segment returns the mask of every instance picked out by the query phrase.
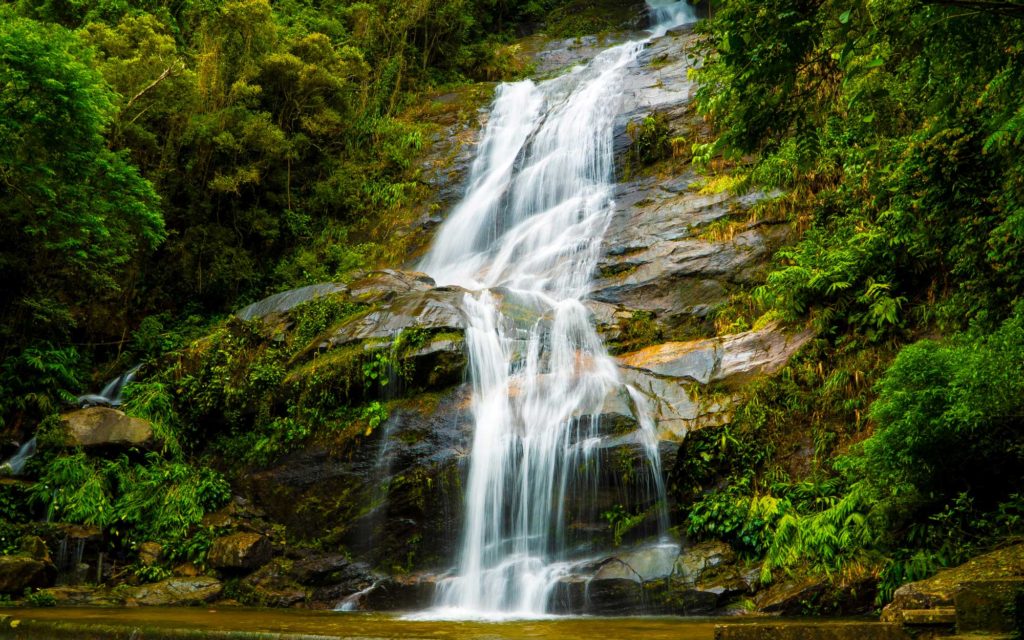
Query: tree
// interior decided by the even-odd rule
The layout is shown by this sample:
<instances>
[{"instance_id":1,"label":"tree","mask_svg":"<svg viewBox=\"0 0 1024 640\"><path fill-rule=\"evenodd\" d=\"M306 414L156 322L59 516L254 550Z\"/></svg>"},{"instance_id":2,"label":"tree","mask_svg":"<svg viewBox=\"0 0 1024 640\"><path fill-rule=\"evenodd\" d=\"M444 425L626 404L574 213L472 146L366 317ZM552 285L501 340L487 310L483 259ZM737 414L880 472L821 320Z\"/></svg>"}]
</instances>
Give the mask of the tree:
<instances>
[{"instance_id":1,"label":"tree","mask_svg":"<svg viewBox=\"0 0 1024 640\"><path fill-rule=\"evenodd\" d=\"M0 239L0 342L0 354L5 360L23 352L30 344L67 340L96 307L117 310L125 306L110 303L125 290L126 267L135 258L157 246L164 238L164 226L154 189L123 156L108 149L103 133L114 114L112 95L99 74L88 66L88 52L71 32L56 26L49 26L2 11L0 15L0 224L5 231ZM98 317L109 319L106 310Z\"/></svg>"}]
</instances>

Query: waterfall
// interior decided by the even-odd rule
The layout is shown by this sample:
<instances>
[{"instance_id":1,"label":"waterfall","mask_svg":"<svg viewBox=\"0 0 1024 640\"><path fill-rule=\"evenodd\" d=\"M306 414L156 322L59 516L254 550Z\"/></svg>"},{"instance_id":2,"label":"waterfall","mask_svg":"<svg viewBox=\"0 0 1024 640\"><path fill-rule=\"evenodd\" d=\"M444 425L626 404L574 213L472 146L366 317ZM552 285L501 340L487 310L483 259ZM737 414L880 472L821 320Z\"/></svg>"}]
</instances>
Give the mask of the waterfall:
<instances>
[{"instance_id":1,"label":"waterfall","mask_svg":"<svg viewBox=\"0 0 1024 640\"><path fill-rule=\"evenodd\" d=\"M542 84L527 81L499 86L464 198L452 212L420 266L441 285L459 285L472 291L463 301L473 395L472 410L475 426L465 498L466 511L461 549L454 575L438 585L438 615L454 617L536 616L545 613L557 581L571 569L574 554L581 550L569 528L570 510L596 500L602 450L614 443L601 429L600 416L607 397L618 392L629 398L638 427L632 438L645 460L646 495L636 496L636 503L654 511L662 534L667 525L657 437L642 396L622 383L615 362L609 357L584 305L604 234L614 210L613 126L621 98L623 75L647 44L647 40L626 43L598 54L591 63ZM655 35L693 18L684 2L650 7L659 21Z\"/></svg>"},{"instance_id":2,"label":"waterfall","mask_svg":"<svg viewBox=\"0 0 1024 640\"><path fill-rule=\"evenodd\" d=\"M18 448L20 449L9 459L0 465L0 476L5 475L17 476L21 474L29 460L35 455L37 448L37 439L34 436Z\"/></svg>"},{"instance_id":3,"label":"waterfall","mask_svg":"<svg viewBox=\"0 0 1024 640\"><path fill-rule=\"evenodd\" d=\"M697 17L695 8L685 0L647 0L656 27L655 30L656 34L662 34L670 28L684 24L695 22Z\"/></svg>"},{"instance_id":4,"label":"waterfall","mask_svg":"<svg viewBox=\"0 0 1024 640\"><path fill-rule=\"evenodd\" d=\"M97 394L85 394L77 398L77 404L83 407L100 405L104 406L117 407L123 404L123 391L125 386L133 381L138 371L142 365L137 365L108 382L102 390Z\"/></svg>"}]
</instances>

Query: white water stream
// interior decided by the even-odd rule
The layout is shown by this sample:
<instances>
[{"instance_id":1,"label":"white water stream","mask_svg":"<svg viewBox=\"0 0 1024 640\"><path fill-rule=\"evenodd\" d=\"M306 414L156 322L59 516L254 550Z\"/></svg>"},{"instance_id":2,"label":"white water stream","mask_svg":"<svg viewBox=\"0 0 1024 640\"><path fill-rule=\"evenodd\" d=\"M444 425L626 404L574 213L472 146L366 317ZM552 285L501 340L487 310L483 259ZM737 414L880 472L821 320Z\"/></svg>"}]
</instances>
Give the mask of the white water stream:
<instances>
[{"instance_id":1,"label":"white water stream","mask_svg":"<svg viewBox=\"0 0 1024 640\"><path fill-rule=\"evenodd\" d=\"M499 86L464 200L453 210L420 267L442 285L459 285L475 292L464 299L475 427L468 478L462 546L454 574L440 585L435 617L490 618L544 615L559 578L570 572L576 550L569 526L580 505L595 501L602 448L609 443L598 418L610 393L628 393L639 428L634 436L645 459L647 494L635 500L653 511L662 534L667 524L656 432L641 395L625 387L584 306L604 234L614 210L613 126L621 98L623 76L649 40L629 42L602 52L590 63L542 84L526 81ZM658 22L654 34L695 19L685 2L652 2L651 9Z\"/></svg>"}]
</instances>

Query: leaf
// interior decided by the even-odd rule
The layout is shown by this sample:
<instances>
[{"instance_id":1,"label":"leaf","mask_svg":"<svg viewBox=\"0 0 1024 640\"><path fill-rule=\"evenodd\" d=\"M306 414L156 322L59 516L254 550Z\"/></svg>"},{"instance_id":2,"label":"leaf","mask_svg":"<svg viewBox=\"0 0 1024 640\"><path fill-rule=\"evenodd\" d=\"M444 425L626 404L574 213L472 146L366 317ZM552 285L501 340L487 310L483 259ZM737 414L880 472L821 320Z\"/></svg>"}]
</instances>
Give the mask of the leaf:
<instances>
[{"instance_id":1,"label":"leaf","mask_svg":"<svg viewBox=\"0 0 1024 640\"><path fill-rule=\"evenodd\" d=\"M852 10L848 9L839 15L839 20L841 24L847 24L849 21L851 16Z\"/></svg>"}]
</instances>

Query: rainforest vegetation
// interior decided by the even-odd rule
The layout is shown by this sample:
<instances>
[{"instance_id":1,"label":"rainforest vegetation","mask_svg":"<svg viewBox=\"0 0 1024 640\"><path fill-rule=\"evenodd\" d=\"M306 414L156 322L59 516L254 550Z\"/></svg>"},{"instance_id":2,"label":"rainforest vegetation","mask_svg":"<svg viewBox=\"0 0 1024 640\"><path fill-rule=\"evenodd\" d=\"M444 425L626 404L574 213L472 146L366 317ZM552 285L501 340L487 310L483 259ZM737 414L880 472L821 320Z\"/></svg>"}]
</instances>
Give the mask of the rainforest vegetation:
<instances>
[{"instance_id":1,"label":"rainforest vegetation","mask_svg":"<svg viewBox=\"0 0 1024 640\"><path fill-rule=\"evenodd\" d=\"M759 386L724 431L703 432L687 443L677 481L690 534L729 539L755 557L766 557L762 577L803 568L850 580L866 574L881 577L880 603L901 583L929 575L1007 537L1021 534L1024 514L1024 386L1024 51L1024 3L963 1L731 0L713 4L713 17L697 27L703 33L697 109L713 123L715 133L693 145L694 157L712 173L727 172L733 185L782 193L755 213L792 219L801 239L778 254L768 280L720 311L719 325L745 327L766 316L814 326L819 338L778 377Z\"/></svg>"},{"instance_id":2,"label":"rainforest vegetation","mask_svg":"<svg viewBox=\"0 0 1024 640\"><path fill-rule=\"evenodd\" d=\"M229 318L232 311L272 293L309 284L347 280L361 270L402 264L409 246L397 229L416 215L427 188L418 177L418 161L433 132L420 118L424 96L529 74L516 39L541 27L554 36L575 36L620 26L587 13L597 3L580 0L228 0L18 0L0 5L0 430L8 440L38 436L41 452L28 463L29 484L0 484L0 554L14 551L29 521L49 519L103 527L111 549L133 559L140 542L159 541L166 548L164 566L134 566L140 580L164 578L175 561L203 562L212 534L199 522L229 499L233 472L271 462L323 429L369 435L387 416L380 391L395 370L413 386L418 375L401 362L425 337L412 331L373 357L338 352L331 373L301 360L310 341L339 320L368 311L360 304L313 301L297 311L289 338L277 340L270 328ZM750 215L790 221L797 240L777 254L764 284L740 293L714 313L721 333L743 331L771 319L816 330L816 337L778 376L753 386L729 426L697 432L685 441L670 479L675 523L681 535L726 540L751 559L763 559L764 581L792 571L880 581L879 604L899 586L1024 532L1024 116L1024 3L975 0L713 0L700 24L695 112L708 124L686 150L702 173L736 190L772 193ZM126 412L152 422L162 445L149 453L97 458L64 448L58 414L77 396L141 361L150 375L127 389ZM682 143L639 138L661 160ZM483 104L477 96L461 107L471 114Z\"/></svg>"}]
</instances>

